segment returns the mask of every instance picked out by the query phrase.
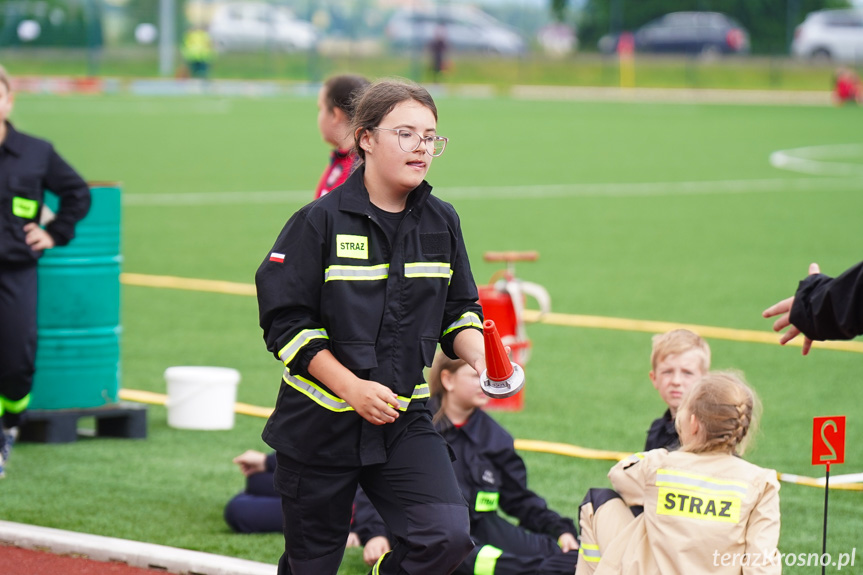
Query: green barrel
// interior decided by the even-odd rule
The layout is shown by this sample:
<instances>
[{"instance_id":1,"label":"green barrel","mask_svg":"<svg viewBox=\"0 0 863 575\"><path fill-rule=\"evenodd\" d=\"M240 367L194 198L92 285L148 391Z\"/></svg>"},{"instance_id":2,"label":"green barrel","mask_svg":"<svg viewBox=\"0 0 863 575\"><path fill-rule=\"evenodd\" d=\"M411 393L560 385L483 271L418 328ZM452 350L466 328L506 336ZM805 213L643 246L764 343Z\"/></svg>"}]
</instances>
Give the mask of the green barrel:
<instances>
[{"instance_id":1,"label":"green barrel","mask_svg":"<svg viewBox=\"0 0 863 575\"><path fill-rule=\"evenodd\" d=\"M38 348L30 409L72 409L97 407L117 402L120 382L120 269L122 258L120 251L121 191L118 184L91 184L92 204L89 213L76 227L76 236L68 245L47 250L39 262L38 327ZM58 204L57 197L46 193L46 205L56 211Z\"/></svg>"}]
</instances>

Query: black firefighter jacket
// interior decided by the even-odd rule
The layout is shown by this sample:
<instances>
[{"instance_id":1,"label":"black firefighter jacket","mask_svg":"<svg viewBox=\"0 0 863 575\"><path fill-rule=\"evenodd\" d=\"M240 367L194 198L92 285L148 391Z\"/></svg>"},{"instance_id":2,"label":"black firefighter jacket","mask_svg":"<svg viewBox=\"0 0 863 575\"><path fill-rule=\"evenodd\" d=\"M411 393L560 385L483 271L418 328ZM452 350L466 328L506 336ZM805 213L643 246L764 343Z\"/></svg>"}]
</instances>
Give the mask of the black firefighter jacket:
<instances>
[{"instance_id":1,"label":"black firefighter jacket","mask_svg":"<svg viewBox=\"0 0 863 575\"><path fill-rule=\"evenodd\" d=\"M275 411L264 428L263 439L277 451L311 464L366 465L386 461L386 452L402 426L413 418L402 416L392 424L376 427L363 420L349 405L308 373L308 364L316 352L328 347L340 362L359 377L378 382L395 390L403 411L424 411L429 389L423 380L423 367L431 365L438 342L451 358L454 336L462 329L482 329L482 314L455 208L430 194L432 188L425 181L409 194L405 215L392 246L373 215L360 166L342 186L296 212L287 223L256 274L260 321L268 349L286 365Z\"/></svg>"},{"instance_id":2,"label":"black firefighter jacket","mask_svg":"<svg viewBox=\"0 0 863 575\"><path fill-rule=\"evenodd\" d=\"M790 316L791 323L810 339L817 340L847 340L863 334L863 261L834 278L821 274L813 274L801 281L795 296Z\"/></svg>"},{"instance_id":3,"label":"black firefighter jacket","mask_svg":"<svg viewBox=\"0 0 863 575\"><path fill-rule=\"evenodd\" d=\"M7 121L7 134L0 148L0 266L34 266L43 252L32 250L25 242L24 226L30 222L39 222L46 188L60 197L60 203L56 218L45 227L57 246L66 245L75 236L75 224L86 215L90 207L90 191L88 185L69 164L64 161L49 142L19 132Z\"/></svg>"}]
</instances>

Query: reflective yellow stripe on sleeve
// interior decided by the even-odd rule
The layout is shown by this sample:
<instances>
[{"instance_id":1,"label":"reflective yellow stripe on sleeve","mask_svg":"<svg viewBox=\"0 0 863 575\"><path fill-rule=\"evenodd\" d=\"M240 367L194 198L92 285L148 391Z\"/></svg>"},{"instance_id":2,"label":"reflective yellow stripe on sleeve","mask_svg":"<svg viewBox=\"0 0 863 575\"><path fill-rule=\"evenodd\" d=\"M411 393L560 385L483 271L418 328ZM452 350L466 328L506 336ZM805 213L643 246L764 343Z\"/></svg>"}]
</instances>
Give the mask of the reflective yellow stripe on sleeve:
<instances>
[{"instance_id":1,"label":"reflective yellow stripe on sleeve","mask_svg":"<svg viewBox=\"0 0 863 575\"><path fill-rule=\"evenodd\" d=\"M20 413L26 410L30 403L31 399L31 394L28 394L19 400L12 401L0 396L0 416L5 412L7 412L14 414Z\"/></svg>"},{"instance_id":2,"label":"reflective yellow stripe on sleeve","mask_svg":"<svg viewBox=\"0 0 863 575\"><path fill-rule=\"evenodd\" d=\"M380 566L386 556L391 551L387 551L380 557L374 565L371 572L372 575L379 575L380 573Z\"/></svg>"},{"instance_id":3,"label":"reflective yellow stripe on sleeve","mask_svg":"<svg viewBox=\"0 0 863 575\"><path fill-rule=\"evenodd\" d=\"M467 327L474 327L482 329L482 322L479 317L475 312L467 312L460 317L456 322L454 322L445 329L442 335L445 336L455 330Z\"/></svg>"},{"instance_id":4,"label":"reflective yellow stripe on sleeve","mask_svg":"<svg viewBox=\"0 0 863 575\"><path fill-rule=\"evenodd\" d=\"M354 411L353 407L344 400L333 394L328 392L314 382L306 378L291 374L286 368L283 374L283 381L321 406L331 411L338 412ZM428 384L422 383L415 387L410 397L397 396L398 404L396 408L401 411L406 411L411 402L415 400L429 398L430 392Z\"/></svg>"},{"instance_id":5,"label":"reflective yellow stripe on sleeve","mask_svg":"<svg viewBox=\"0 0 863 575\"><path fill-rule=\"evenodd\" d=\"M329 339L328 335L325 329L307 329L301 331L282 348L279 352L279 357L286 366L295 356L298 351L311 340L320 338Z\"/></svg>"},{"instance_id":6,"label":"reflective yellow stripe on sleeve","mask_svg":"<svg viewBox=\"0 0 863 575\"><path fill-rule=\"evenodd\" d=\"M592 563L598 563L601 558L601 554L598 545L594 544L590 544L582 542L579 548L579 555L586 561Z\"/></svg>"},{"instance_id":7,"label":"reflective yellow stripe on sleeve","mask_svg":"<svg viewBox=\"0 0 863 575\"><path fill-rule=\"evenodd\" d=\"M502 550L490 545L484 545L478 552L474 565L474 575L494 575L497 561L502 554Z\"/></svg>"}]
</instances>

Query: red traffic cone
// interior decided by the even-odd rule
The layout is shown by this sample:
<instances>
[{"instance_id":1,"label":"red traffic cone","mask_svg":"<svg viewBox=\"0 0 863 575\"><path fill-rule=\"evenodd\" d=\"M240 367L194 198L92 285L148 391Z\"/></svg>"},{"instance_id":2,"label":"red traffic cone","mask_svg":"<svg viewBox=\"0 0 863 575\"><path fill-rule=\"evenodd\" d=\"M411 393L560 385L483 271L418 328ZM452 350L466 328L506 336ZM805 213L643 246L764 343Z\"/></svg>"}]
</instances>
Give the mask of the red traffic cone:
<instances>
[{"instance_id":1,"label":"red traffic cone","mask_svg":"<svg viewBox=\"0 0 863 575\"><path fill-rule=\"evenodd\" d=\"M496 326L492 320L485 320L483 327L483 333L485 348L486 369L481 376L481 388L486 395L495 398L505 398L517 394L525 384L524 372L519 365L509 360Z\"/></svg>"}]
</instances>

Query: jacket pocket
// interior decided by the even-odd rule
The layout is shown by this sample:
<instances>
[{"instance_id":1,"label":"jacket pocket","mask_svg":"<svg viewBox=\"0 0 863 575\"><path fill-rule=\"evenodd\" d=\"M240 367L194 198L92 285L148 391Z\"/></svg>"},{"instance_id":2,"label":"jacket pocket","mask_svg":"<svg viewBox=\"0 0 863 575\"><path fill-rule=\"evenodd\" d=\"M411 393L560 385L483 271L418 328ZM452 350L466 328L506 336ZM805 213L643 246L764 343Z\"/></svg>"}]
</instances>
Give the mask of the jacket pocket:
<instances>
[{"instance_id":1,"label":"jacket pocket","mask_svg":"<svg viewBox=\"0 0 863 575\"><path fill-rule=\"evenodd\" d=\"M21 176L9 176L8 181L8 187L12 197L10 207L13 216L27 220L32 220L38 218L39 211L42 200L43 192L38 178Z\"/></svg>"},{"instance_id":2,"label":"jacket pocket","mask_svg":"<svg viewBox=\"0 0 863 575\"><path fill-rule=\"evenodd\" d=\"M378 366L375 347L373 342L351 342L331 341L332 347L335 356L346 368L353 370L361 370L372 369Z\"/></svg>"},{"instance_id":3,"label":"jacket pocket","mask_svg":"<svg viewBox=\"0 0 863 575\"><path fill-rule=\"evenodd\" d=\"M281 495L292 500L296 500L298 495L301 476L297 470L287 468L282 465L277 465L274 474L274 489Z\"/></svg>"},{"instance_id":4,"label":"jacket pocket","mask_svg":"<svg viewBox=\"0 0 863 575\"><path fill-rule=\"evenodd\" d=\"M16 195L21 195L35 199L41 199L42 191L39 178L34 176L8 176L8 188Z\"/></svg>"}]
</instances>

